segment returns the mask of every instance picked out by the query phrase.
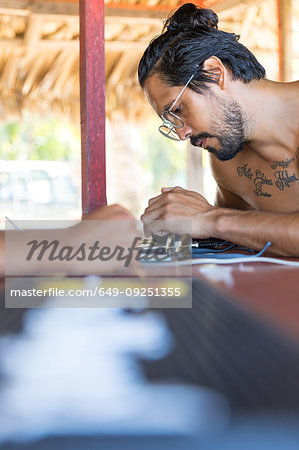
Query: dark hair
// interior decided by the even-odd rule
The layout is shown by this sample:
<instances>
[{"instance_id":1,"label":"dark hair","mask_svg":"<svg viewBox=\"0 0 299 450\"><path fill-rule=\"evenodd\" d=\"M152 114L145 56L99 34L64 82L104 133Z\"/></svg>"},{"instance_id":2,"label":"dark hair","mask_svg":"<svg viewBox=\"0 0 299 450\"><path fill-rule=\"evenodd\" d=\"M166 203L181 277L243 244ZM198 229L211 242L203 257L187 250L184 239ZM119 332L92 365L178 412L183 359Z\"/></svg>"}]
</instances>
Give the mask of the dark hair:
<instances>
[{"instance_id":1,"label":"dark hair","mask_svg":"<svg viewBox=\"0 0 299 450\"><path fill-rule=\"evenodd\" d=\"M241 79L245 84L254 79L260 79L265 77L265 70L250 51L238 41L239 35L218 30L218 17L212 10L199 8L190 2L180 7L165 23L161 35L152 40L141 58L138 69L138 76L140 85L143 89L146 79L157 72L166 84L173 86L184 85L195 71L197 72L189 86L200 94L203 88L207 88L206 83L216 82L211 73L203 70L203 62L212 56L217 56L232 73L234 79Z\"/></svg>"}]
</instances>

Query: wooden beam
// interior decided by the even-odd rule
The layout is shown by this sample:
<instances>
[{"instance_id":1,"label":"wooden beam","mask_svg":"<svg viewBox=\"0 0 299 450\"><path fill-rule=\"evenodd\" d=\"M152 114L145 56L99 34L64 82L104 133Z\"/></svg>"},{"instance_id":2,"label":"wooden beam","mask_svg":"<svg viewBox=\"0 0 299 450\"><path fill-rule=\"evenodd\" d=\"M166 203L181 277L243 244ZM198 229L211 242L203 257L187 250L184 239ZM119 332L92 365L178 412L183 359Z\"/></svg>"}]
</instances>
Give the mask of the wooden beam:
<instances>
[{"instance_id":1,"label":"wooden beam","mask_svg":"<svg viewBox=\"0 0 299 450\"><path fill-rule=\"evenodd\" d=\"M27 56L30 53L35 50L36 46L40 40L41 36L41 30L42 24L40 20L35 16L29 16L27 27L25 33L24 40L24 44L26 47Z\"/></svg>"},{"instance_id":2,"label":"wooden beam","mask_svg":"<svg viewBox=\"0 0 299 450\"><path fill-rule=\"evenodd\" d=\"M278 17L279 49L279 54L280 76L280 81L292 81L292 61L293 55L292 32L292 0L277 0L278 12Z\"/></svg>"},{"instance_id":3,"label":"wooden beam","mask_svg":"<svg viewBox=\"0 0 299 450\"><path fill-rule=\"evenodd\" d=\"M24 15L31 13L42 15L54 16L61 15L66 17L79 15L79 3L75 1L27 0L0 0L0 13L4 13L11 14L15 13ZM130 19L136 22L153 23L159 23L167 18L169 12L176 8L169 6L160 6L148 7L141 5L136 5L120 3L118 4L112 3L108 4L105 8L105 16L114 18L118 20ZM226 10L236 7L246 8L254 4L258 4L266 0L222 0L210 6L217 14ZM179 3L176 7L180 6Z\"/></svg>"},{"instance_id":4,"label":"wooden beam","mask_svg":"<svg viewBox=\"0 0 299 450\"><path fill-rule=\"evenodd\" d=\"M32 50L42 49L43 50L60 50L66 48L73 48L79 50L79 40L69 40L41 39L35 43L34 48L31 47ZM26 45L25 39L19 38L12 39L0 39L0 48L2 47L7 49L12 48L20 48Z\"/></svg>"},{"instance_id":5,"label":"wooden beam","mask_svg":"<svg viewBox=\"0 0 299 450\"><path fill-rule=\"evenodd\" d=\"M242 0L244 1L236 0L222 0L212 5L211 8L214 12L218 14L224 11L226 11L233 8L238 7L245 9L253 5L259 4L266 0Z\"/></svg>"},{"instance_id":6,"label":"wooden beam","mask_svg":"<svg viewBox=\"0 0 299 450\"><path fill-rule=\"evenodd\" d=\"M249 37L250 33L252 33L254 21L257 16L258 12L258 7L254 5L246 11L245 17L241 25L241 30L239 33L243 42L246 42ZM236 29L238 29L237 27L236 25Z\"/></svg>"},{"instance_id":7,"label":"wooden beam","mask_svg":"<svg viewBox=\"0 0 299 450\"><path fill-rule=\"evenodd\" d=\"M114 41L105 41L105 47L107 51L112 52L127 52L131 50L139 51L141 52L145 50L148 45L148 40L146 41L130 41L120 40L116 41L112 40Z\"/></svg>"},{"instance_id":8,"label":"wooden beam","mask_svg":"<svg viewBox=\"0 0 299 450\"><path fill-rule=\"evenodd\" d=\"M55 50L59 51L67 48L74 49L74 51L79 51L79 40L68 40L42 39L37 41L33 48L31 47L32 50ZM105 40L105 47L106 51L115 52L120 52L133 50L140 51L144 51L148 44L148 41L138 41L116 40L109 41ZM0 48L7 49L17 49L23 48L25 44L25 40L21 38L16 38L14 39L0 39Z\"/></svg>"},{"instance_id":9,"label":"wooden beam","mask_svg":"<svg viewBox=\"0 0 299 450\"><path fill-rule=\"evenodd\" d=\"M59 15L68 16L78 16L79 12L79 6L78 2L59 1L27 0L0 0L0 13L11 14L15 13L16 14L26 15L32 13L32 14L43 15L55 16Z\"/></svg>"},{"instance_id":10,"label":"wooden beam","mask_svg":"<svg viewBox=\"0 0 299 450\"><path fill-rule=\"evenodd\" d=\"M32 14L55 17L59 16L68 17L74 16L79 17L79 2L64 2L36 0L0 0L0 13L9 14L25 15ZM134 9L132 4L130 9L126 8L121 8L105 7L105 17L110 17L112 21L114 20L128 23L128 17L135 23L141 23L157 24L167 17L169 10L164 11L153 9Z\"/></svg>"},{"instance_id":11,"label":"wooden beam","mask_svg":"<svg viewBox=\"0 0 299 450\"><path fill-rule=\"evenodd\" d=\"M162 9L158 7L154 8L134 8L133 4L130 8L123 8L120 3L118 8L107 6L105 8L105 16L108 17L128 19L133 19L142 21L147 20L157 22L161 21L166 19L169 13L173 8Z\"/></svg>"},{"instance_id":12,"label":"wooden beam","mask_svg":"<svg viewBox=\"0 0 299 450\"><path fill-rule=\"evenodd\" d=\"M81 150L82 172L82 208L83 216L106 203L106 173L105 150L105 62L104 39L104 4L103 0L80 0L80 96L81 118Z\"/></svg>"},{"instance_id":13,"label":"wooden beam","mask_svg":"<svg viewBox=\"0 0 299 450\"><path fill-rule=\"evenodd\" d=\"M163 20L165 20L167 16L167 14L164 19L153 18L149 17L130 17L120 15L122 14L116 15L110 15L108 10L107 13L105 8L105 23L108 24L122 24L131 26L132 25L138 24L145 25L149 25L158 27L158 31L157 32L161 31L161 29L163 24Z\"/></svg>"}]
</instances>

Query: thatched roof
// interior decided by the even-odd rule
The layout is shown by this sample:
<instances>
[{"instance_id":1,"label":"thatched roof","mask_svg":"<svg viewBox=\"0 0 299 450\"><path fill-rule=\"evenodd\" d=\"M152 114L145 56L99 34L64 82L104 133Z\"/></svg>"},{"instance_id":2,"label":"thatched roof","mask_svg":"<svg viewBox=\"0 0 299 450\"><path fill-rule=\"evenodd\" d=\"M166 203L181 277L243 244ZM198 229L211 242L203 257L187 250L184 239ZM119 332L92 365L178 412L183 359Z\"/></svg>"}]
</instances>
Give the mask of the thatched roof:
<instances>
[{"instance_id":1,"label":"thatched roof","mask_svg":"<svg viewBox=\"0 0 299 450\"><path fill-rule=\"evenodd\" d=\"M0 120L12 114L19 114L23 107L44 113L50 109L68 114L78 123L79 119L79 31L78 4L71 1L19 0L0 0ZM106 3L105 33L106 55L106 109L109 116L116 112L122 111L126 116L133 116L142 114L147 105L139 87L136 74L138 62L149 41L160 32L165 18L170 10L177 7L179 3L173 0L153 0L141 1L132 0L128 3ZM219 12L220 28L241 34L241 42L248 46L266 67L269 78L278 79L278 26L276 0L249 0L241 2L233 0L219 2L211 0L204 3ZM223 5L232 7L223 10Z\"/></svg>"}]
</instances>

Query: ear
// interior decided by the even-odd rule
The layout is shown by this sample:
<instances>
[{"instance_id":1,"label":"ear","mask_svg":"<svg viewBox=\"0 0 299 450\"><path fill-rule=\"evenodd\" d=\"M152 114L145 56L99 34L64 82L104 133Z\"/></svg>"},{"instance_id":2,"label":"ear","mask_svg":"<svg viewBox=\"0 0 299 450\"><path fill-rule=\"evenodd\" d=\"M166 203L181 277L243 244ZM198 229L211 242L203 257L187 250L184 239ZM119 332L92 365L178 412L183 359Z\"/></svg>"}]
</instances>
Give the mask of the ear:
<instances>
[{"instance_id":1,"label":"ear","mask_svg":"<svg viewBox=\"0 0 299 450\"><path fill-rule=\"evenodd\" d=\"M203 70L209 73L215 80L221 89L223 90L226 88L227 76L227 72L225 67L222 62L218 57L214 56L213 56L204 61L203 68Z\"/></svg>"}]
</instances>

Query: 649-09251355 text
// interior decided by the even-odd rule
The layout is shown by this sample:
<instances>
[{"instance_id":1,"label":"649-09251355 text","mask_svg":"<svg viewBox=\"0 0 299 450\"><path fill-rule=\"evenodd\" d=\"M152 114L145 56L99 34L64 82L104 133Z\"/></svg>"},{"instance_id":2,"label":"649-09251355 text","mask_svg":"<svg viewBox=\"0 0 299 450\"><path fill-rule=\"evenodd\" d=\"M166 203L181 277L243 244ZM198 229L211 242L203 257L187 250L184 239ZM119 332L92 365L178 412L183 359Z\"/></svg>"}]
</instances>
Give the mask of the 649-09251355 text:
<instances>
[{"instance_id":1,"label":"649-09251355 text","mask_svg":"<svg viewBox=\"0 0 299 450\"><path fill-rule=\"evenodd\" d=\"M92 289L60 289L56 287L52 287L45 289L39 289L35 288L29 289L11 289L9 294L13 297L83 297L81 296L94 297L101 297L105 296L114 297L121 295L129 297L149 297L153 296L158 297L178 297L182 295L182 291L180 287L171 287L169 286L165 287L161 286L157 287L128 287L120 289L116 287L100 287L96 286Z\"/></svg>"}]
</instances>

